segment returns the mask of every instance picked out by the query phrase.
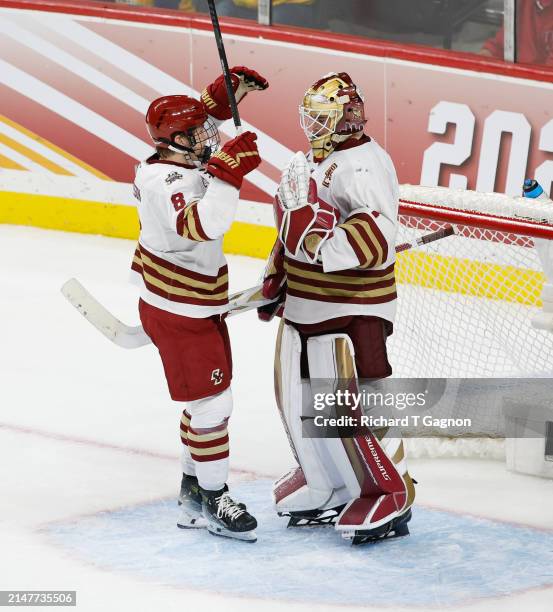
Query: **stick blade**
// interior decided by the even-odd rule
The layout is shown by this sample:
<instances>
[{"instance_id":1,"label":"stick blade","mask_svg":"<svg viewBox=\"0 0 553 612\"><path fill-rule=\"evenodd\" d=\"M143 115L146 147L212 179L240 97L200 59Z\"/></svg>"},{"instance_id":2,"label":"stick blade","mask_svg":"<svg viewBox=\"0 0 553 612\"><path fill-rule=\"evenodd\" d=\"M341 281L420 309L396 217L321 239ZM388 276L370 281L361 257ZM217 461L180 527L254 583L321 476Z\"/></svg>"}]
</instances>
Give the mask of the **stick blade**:
<instances>
[{"instance_id":1,"label":"stick blade","mask_svg":"<svg viewBox=\"0 0 553 612\"><path fill-rule=\"evenodd\" d=\"M235 293L229 296L228 312L227 316L231 317L269 304L277 300L277 298L271 300L263 297L262 292L262 285L258 285Z\"/></svg>"},{"instance_id":2,"label":"stick blade","mask_svg":"<svg viewBox=\"0 0 553 612\"><path fill-rule=\"evenodd\" d=\"M103 335L113 343L124 348L136 348L151 343L150 339L145 333L142 326L127 326L114 316L95 299L77 279L71 277L61 288L61 292L64 296L80 313L86 319Z\"/></svg>"}]
</instances>

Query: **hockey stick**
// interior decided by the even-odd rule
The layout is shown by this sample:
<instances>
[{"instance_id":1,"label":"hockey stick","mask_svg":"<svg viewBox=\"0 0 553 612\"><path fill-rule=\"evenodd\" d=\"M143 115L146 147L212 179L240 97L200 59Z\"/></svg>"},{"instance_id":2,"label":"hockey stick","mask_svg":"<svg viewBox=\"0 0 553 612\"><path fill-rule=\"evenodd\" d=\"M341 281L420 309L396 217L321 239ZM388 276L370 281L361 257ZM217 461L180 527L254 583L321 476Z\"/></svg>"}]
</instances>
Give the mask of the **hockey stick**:
<instances>
[{"instance_id":1,"label":"hockey stick","mask_svg":"<svg viewBox=\"0 0 553 612\"><path fill-rule=\"evenodd\" d=\"M424 235L411 242L406 242L396 246L395 249L396 254L397 254L410 249L439 240L448 236L456 234L456 229L451 225L429 234ZM277 296L277 299L267 302L259 307L260 311L260 319L266 322L270 321L278 314L279 310L284 304L284 300L279 301ZM278 296L280 297L285 293L284 291Z\"/></svg>"},{"instance_id":2,"label":"hockey stick","mask_svg":"<svg viewBox=\"0 0 553 612\"><path fill-rule=\"evenodd\" d=\"M208 0L209 10L222 69L230 107L237 135L242 132L242 127L235 95L222 36L218 17L215 6L215 0Z\"/></svg>"},{"instance_id":3,"label":"hockey stick","mask_svg":"<svg viewBox=\"0 0 553 612\"><path fill-rule=\"evenodd\" d=\"M65 298L103 335L118 346L125 348L138 348L152 342L141 326L129 326L119 320L95 299L77 279L72 278L62 286L61 291ZM263 285L258 285L233 294L229 298L227 316L232 316L272 304L278 301L278 297L271 300L263 297L261 290ZM395 249L397 253L442 239L456 233L453 226L448 226L435 232L422 236L414 241L400 244ZM279 303L271 311L268 321L278 311Z\"/></svg>"},{"instance_id":4,"label":"hockey stick","mask_svg":"<svg viewBox=\"0 0 553 612\"><path fill-rule=\"evenodd\" d=\"M449 225L437 231L422 236L411 242L406 242L396 246L395 249L396 254L420 246L433 242L452 235L456 234L455 226Z\"/></svg>"},{"instance_id":5,"label":"hockey stick","mask_svg":"<svg viewBox=\"0 0 553 612\"><path fill-rule=\"evenodd\" d=\"M80 313L86 319L103 335L113 343L123 348L135 349L151 343L150 339L145 333L142 326L129 326L122 322L97 301L77 279L71 278L61 288L61 292L64 296ZM260 285L232 294L229 298L227 316L233 316L271 303L277 300L269 300L263 297L261 292L262 286Z\"/></svg>"},{"instance_id":6,"label":"hockey stick","mask_svg":"<svg viewBox=\"0 0 553 612\"><path fill-rule=\"evenodd\" d=\"M142 326L129 326L123 323L118 319L95 299L77 279L71 277L61 288L61 292L64 296L79 312L85 318L103 335L118 346L125 348L138 348L152 342L145 333Z\"/></svg>"}]
</instances>

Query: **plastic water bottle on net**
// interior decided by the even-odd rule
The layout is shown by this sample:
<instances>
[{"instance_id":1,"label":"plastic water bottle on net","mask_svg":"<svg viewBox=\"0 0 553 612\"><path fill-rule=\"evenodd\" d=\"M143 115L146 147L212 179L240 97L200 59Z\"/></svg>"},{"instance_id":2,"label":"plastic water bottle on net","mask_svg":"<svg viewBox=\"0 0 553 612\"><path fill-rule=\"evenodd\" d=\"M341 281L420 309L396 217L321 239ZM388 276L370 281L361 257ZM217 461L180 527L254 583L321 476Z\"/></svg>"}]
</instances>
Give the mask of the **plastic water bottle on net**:
<instances>
[{"instance_id":1,"label":"plastic water bottle on net","mask_svg":"<svg viewBox=\"0 0 553 612\"><path fill-rule=\"evenodd\" d=\"M531 199L546 201L551 202L551 200L544 191L542 187L539 182L534 179L525 179L523 186L523 197Z\"/></svg>"}]
</instances>

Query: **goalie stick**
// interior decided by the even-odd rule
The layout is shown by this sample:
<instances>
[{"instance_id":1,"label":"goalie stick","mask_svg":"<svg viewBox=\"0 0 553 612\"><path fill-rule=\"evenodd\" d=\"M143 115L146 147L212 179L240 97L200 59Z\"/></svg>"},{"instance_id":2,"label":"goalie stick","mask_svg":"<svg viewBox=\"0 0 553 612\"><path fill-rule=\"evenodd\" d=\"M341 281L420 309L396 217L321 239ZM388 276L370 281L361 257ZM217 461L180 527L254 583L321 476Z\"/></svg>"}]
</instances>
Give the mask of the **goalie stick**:
<instances>
[{"instance_id":1,"label":"goalie stick","mask_svg":"<svg viewBox=\"0 0 553 612\"><path fill-rule=\"evenodd\" d=\"M134 349L151 343L150 339L145 333L142 326L129 326L122 322L97 301L77 279L71 278L61 288L61 292L68 301L103 335L113 343L123 348ZM233 294L229 298L227 316L233 316L277 302L279 298L269 299L262 297L262 285L258 285ZM396 253L402 252L418 246L436 241L456 233L453 226L448 226L435 232L420 237L414 241L400 244L396 248ZM274 308L268 320L272 318L279 308Z\"/></svg>"},{"instance_id":2,"label":"goalie stick","mask_svg":"<svg viewBox=\"0 0 553 612\"><path fill-rule=\"evenodd\" d=\"M434 232L421 236L412 242L406 242L396 246L395 249L396 254L400 253L406 250L427 244L455 234L457 233L453 225L449 225Z\"/></svg>"}]
</instances>

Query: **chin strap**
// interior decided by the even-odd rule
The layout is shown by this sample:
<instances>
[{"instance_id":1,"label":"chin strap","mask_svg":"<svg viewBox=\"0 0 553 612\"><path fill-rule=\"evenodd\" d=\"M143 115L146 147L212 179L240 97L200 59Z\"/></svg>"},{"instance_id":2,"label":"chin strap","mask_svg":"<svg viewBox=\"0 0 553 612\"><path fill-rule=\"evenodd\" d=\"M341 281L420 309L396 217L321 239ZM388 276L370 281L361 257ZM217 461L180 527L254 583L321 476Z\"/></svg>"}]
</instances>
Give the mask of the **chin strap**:
<instances>
[{"instance_id":1,"label":"chin strap","mask_svg":"<svg viewBox=\"0 0 553 612\"><path fill-rule=\"evenodd\" d=\"M204 145L202 152L198 155L193 148L178 144L173 140L165 139L161 139L155 144L162 144L166 145L168 149L174 152L182 154L187 154L190 156L189 161L198 167L207 164L213 153L213 148L208 145ZM193 147L197 143L192 129L186 135Z\"/></svg>"},{"instance_id":2,"label":"chin strap","mask_svg":"<svg viewBox=\"0 0 553 612\"><path fill-rule=\"evenodd\" d=\"M198 156L192 148L179 145L173 142L169 143L164 142L163 144L166 144L168 149L174 152L182 154L188 154L190 163L198 166L202 166L206 164L212 155L212 150L210 146L205 146L201 154Z\"/></svg>"}]
</instances>

